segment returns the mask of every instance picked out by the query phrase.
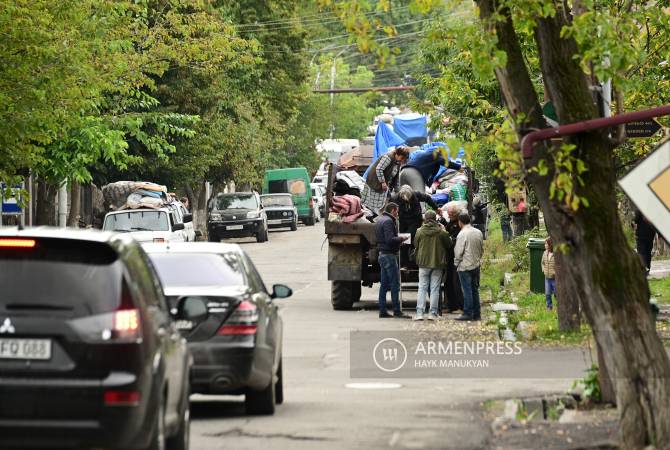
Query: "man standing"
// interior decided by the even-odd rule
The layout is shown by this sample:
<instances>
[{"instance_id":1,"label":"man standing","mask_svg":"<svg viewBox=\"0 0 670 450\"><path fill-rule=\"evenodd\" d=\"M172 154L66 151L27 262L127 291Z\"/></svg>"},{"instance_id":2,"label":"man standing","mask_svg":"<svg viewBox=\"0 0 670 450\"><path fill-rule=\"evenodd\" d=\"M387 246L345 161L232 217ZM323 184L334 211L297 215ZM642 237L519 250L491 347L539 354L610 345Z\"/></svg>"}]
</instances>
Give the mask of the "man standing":
<instances>
[{"instance_id":1,"label":"man standing","mask_svg":"<svg viewBox=\"0 0 670 450\"><path fill-rule=\"evenodd\" d=\"M430 210L425 213L423 225L417 230L415 239L416 261L419 268L419 280L417 306L417 312L414 320L423 320L426 298L426 292L430 289L430 309L429 320L436 320L438 316L438 305L442 278L447 259L448 252L453 245L449 235L436 220L436 213Z\"/></svg>"},{"instance_id":2,"label":"man standing","mask_svg":"<svg viewBox=\"0 0 670 450\"><path fill-rule=\"evenodd\" d=\"M385 208L383 213L377 221L375 226L377 246L379 252L378 259L381 271L381 278L379 296L379 317L382 318L392 317L387 313L386 302L386 294L390 289L393 308L393 317L400 318L409 318L402 312L399 300L400 281L399 278L399 268L397 262L397 255L400 245L405 239L398 236L397 228L398 210L398 205L394 203L388 203Z\"/></svg>"},{"instance_id":3,"label":"man standing","mask_svg":"<svg viewBox=\"0 0 670 450\"><path fill-rule=\"evenodd\" d=\"M461 212L458 217L458 220L461 230L458 235L455 248L455 255L454 264L457 270L463 293L464 303L464 307L463 314L456 319L462 321L481 320L481 313L479 293L480 275L480 269L483 252L483 236L480 230L475 228L470 225L470 215L466 212Z\"/></svg>"},{"instance_id":4,"label":"man standing","mask_svg":"<svg viewBox=\"0 0 670 450\"><path fill-rule=\"evenodd\" d=\"M446 298L446 308L448 314L463 309L463 294L460 283L454 263L454 250L453 247L449 249L447 257L447 266L444 286L444 290ZM458 222L458 216L462 209L458 207L458 204L449 202L446 207L449 222L444 226L450 237L452 242L456 242L460 229Z\"/></svg>"}]
</instances>

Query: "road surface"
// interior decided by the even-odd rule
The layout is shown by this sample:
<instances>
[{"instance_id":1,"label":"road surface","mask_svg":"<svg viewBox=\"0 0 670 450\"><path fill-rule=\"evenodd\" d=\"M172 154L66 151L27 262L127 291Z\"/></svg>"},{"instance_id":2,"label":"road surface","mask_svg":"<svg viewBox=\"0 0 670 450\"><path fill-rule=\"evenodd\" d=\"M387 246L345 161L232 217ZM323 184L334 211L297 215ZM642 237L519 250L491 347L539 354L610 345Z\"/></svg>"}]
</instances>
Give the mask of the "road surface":
<instances>
[{"instance_id":1,"label":"road surface","mask_svg":"<svg viewBox=\"0 0 670 450\"><path fill-rule=\"evenodd\" d=\"M398 448L425 449L479 449L490 447L490 425L482 419L483 403L487 399L563 392L570 387L574 378L434 379L417 378L380 380L401 385L388 389L369 389L378 380L349 378L349 334L351 330L411 330L425 325L405 320L390 319L380 320L373 309L347 312L333 311L330 305L330 284L327 280L327 245L322 222L313 227L300 226L297 232L271 231L269 243L258 244L249 240L237 240L251 256L269 288L273 283L285 283L295 290L292 298L280 300L284 323L284 376L285 404L278 406L275 416L245 416L242 397L193 397L192 449L203 450L226 449L375 449ZM578 375L588 364L582 350L563 353L567 365ZM534 365L555 364L554 352L538 353ZM377 287L363 290L364 299L375 300ZM346 387L351 383L362 383L358 388Z\"/></svg>"}]
</instances>

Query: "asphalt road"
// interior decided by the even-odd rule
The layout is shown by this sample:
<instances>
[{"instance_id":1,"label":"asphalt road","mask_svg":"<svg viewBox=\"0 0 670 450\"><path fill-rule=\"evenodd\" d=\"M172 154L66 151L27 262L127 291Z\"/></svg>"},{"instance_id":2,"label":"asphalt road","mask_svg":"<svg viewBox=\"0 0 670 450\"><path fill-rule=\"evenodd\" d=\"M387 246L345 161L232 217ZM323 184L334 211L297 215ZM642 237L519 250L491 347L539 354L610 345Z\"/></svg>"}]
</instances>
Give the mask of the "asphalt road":
<instances>
[{"instance_id":1,"label":"asphalt road","mask_svg":"<svg viewBox=\"0 0 670 450\"><path fill-rule=\"evenodd\" d=\"M237 240L253 259L268 286L280 282L291 286L295 292L292 298L280 300L284 324L284 378L285 402L272 417L245 416L242 397L193 397L192 449L365 449L400 448L423 449L480 449L492 446L489 423L483 419L483 402L488 399L566 392L575 377L549 378L559 366L579 375L587 364L583 351L536 351L527 363L529 372L544 367L543 375L532 378L451 378L351 379L349 372L349 336L351 330L381 330L389 332L418 329L426 324L394 319L379 320L375 310L333 311L330 305L330 284L327 279L327 245L321 223L313 227L300 226L297 232L271 231L269 243L258 244L250 240ZM377 287L363 290L364 299L375 300ZM393 388L371 389L376 381L398 384ZM351 383L362 383L358 388L346 386Z\"/></svg>"}]
</instances>

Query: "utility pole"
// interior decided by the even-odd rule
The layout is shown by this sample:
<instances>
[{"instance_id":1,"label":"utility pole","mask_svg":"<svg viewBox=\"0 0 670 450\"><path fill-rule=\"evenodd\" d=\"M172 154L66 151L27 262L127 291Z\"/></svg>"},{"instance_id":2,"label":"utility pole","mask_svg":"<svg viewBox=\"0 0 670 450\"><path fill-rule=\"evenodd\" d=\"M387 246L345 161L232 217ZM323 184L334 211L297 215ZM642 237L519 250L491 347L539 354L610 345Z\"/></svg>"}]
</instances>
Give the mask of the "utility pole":
<instances>
[{"instance_id":1,"label":"utility pole","mask_svg":"<svg viewBox=\"0 0 670 450\"><path fill-rule=\"evenodd\" d=\"M65 228L67 224L67 180L61 184L58 193L58 223L59 227Z\"/></svg>"},{"instance_id":2,"label":"utility pole","mask_svg":"<svg viewBox=\"0 0 670 450\"><path fill-rule=\"evenodd\" d=\"M336 68L337 58L343 54L347 50L343 50L336 54L336 55L333 59L331 70L330 91L331 89L330 98L330 106L331 120L330 135L330 139L334 139L334 133L335 129L333 115L334 92L333 91L335 88Z\"/></svg>"}]
</instances>

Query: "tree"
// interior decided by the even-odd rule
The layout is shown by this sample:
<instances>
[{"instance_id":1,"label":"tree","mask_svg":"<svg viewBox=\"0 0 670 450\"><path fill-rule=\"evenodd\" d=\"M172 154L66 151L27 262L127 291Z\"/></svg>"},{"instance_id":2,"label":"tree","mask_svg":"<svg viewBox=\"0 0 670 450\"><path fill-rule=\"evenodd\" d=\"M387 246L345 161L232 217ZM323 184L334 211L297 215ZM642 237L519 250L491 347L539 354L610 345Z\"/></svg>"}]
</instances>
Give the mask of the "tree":
<instances>
[{"instance_id":1,"label":"tree","mask_svg":"<svg viewBox=\"0 0 670 450\"><path fill-rule=\"evenodd\" d=\"M670 412L670 360L655 330L648 303L649 293L640 262L628 245L617 210L616 195L615 145L605 129L565 138L562 145L536 144L532 158L523 161L516 150L517 163L536 192L550 233L562 255L564 291L581 299L585 314L615 384L622 442L625 448L670 447L670 423L666 418ZM547 127L538 95L538 87L531 76L534 64L539 67L546 96L554 103L559 123L566 124L598 117L600 113L593 95L593 81L611 79L622 89L635 90L625 77L638 58L643 66L649 60L644 41L668 35L668 14L659 3L638 5L633 2L595 1L574 2L575 11L565 9L569 3L549 0L478 0L480 36L469 43L475 59L495 73L517 141L530 130ZM362 1L339 2L339 11L345 11L355 3L370 3ZM429 9L432 2L417 2ZM461 7L466 2L451 2Z\"/></svg>"}]
</instances>

